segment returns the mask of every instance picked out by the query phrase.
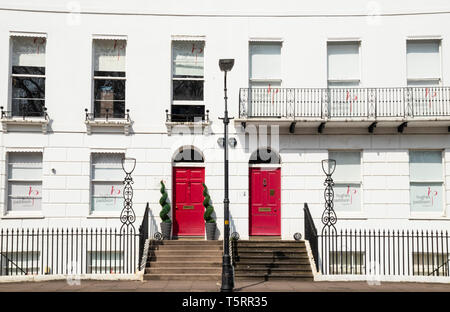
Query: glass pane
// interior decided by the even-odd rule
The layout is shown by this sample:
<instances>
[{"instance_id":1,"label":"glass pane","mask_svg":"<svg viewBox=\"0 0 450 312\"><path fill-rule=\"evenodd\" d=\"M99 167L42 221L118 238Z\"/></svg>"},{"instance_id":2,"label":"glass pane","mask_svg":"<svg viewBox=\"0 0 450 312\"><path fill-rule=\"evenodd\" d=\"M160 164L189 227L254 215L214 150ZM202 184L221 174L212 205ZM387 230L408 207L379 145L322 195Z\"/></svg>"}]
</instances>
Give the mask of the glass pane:
<instances>
[{"instance_id":1,"label":"glass pane","mask_svg":"<svg viewBox=\"0 0 450 312\"><path fill-rule=\"evenodd\" d=\"M9 168L8 173L8 177L9 179L22 180L41 180L42 178L42 168L40 167L34 167L36 168L22 166L18 165L10 165Z\"/></svg>"},{"instance_id":2,"label":"glass pane","mask_svg":"<svg viewBox=\"0 0 450 312\"><path fill-rule=\"evenodd\" d=\"M361 191L360 184L335 184L334 193L335 191L334 198L334 209L337 211L361 211Z\"/></svg>"},{"instance_id":3,"label":"glass pane","mask_svg":"<svg viewBox=\"0 0 450 312\"><path fill-rule=\"evenodd\" d=\"M203 87L204 81L200 80L173 80L173 100L176 101L203 101Z\"/></svg>"},{"instance_id":4,"label":"glass pane","mask_svg":"<svg viewBox=\"0 0 450 312\"><path fill-rule=\"evenodd\" d=\"M40 183L12 182L8 182L8 211L20 211L41 210L42 184Z\"/></svg>"},{"instance_id":5,"label":"glass pane","mask_svg":"<svg viewBox=\"0 0 450 312\"><path fill-rule=\"evenodd\" d=\"M29 66L13 66L12 68L12 72L13 74L30 75L45 75L45 67Z\"/></svg>"},{"instance_id":6,"label":"glass pane","mask_svg":"<svg viewBox=\"0 0 450 312\"><path fill-rule=\"evenodd\" d=\"M43 99L45 98L45 78L27 77L12 77L12 98Z\"/></svg>"},{"instance_id":7,"label":"glass pane","mask_svg":"<svg viewBox=\"0 0 450 312\"><path fill-rule=\"evenodd\" d=\"M442 183L419 183L411 182L410 187L410 192L411 212L441 212L443 206L442 198L443 190Z\"/></svg>"},{"instance_id":8,"label":"glass pane","mask_svg":"<svg viewBox=\"0 0 450 312\"><path fill-rule=\"evenodd\" d=\"M355 79L359 79L360 75L359 64L359 42L340 42L338 43L328 43L328 79L337 80Z\"/></svg>"},{"instance_id":9,"label":"glass pane","mask_svg":"<svg viewBox=\"0 0 450 312\"><path fill-rule=\"evenodd\" d=\"M98 100L107 101L120 100L125 101L125 80L120 80L98 79L94 79L94 85L95 99Z\"/></svg>"},{"instance_id":10,"label":"glass pane","mask_svg":"<svg viewBox=\"0 0 450 312\"><path fill-rule=\"evenodd\" d=\"M45 100L41 100L19 99L13 99L12 102L12 116L20 116L39 117L44 116L44 110Z\"/></svg>"},{"instance_id":11,"label":"glass pane","mask_svg":"<svg viewBox=\"0 0 450 312\"><path fill-rule=\"evenodd\" d=\"M409 41L407 44L407 64L408 78L438 78L441 76L440 61L439 47L440 43L439 41Z\"/></svg>"},{"instance_id":12,"label":"glass pane","mask_svg":"<svg viewBox=\"0 0 450 312\"><path fill-rule=\"evenodd\" d=\"M361 181L361 165L360 152L359 151L355 152L329 152L329 158L336 160L336 167L335 171L332 176L333 180L338 181L351 181L356 182Z\"/></svg>"},{"instance_id":13,"label":"glass pane","mask_svg":"<svg viewBox=\"0 0 450 312\"><path fill-rule=\"evenodd\" d=\"M108 118L125 118L125 102L123 101L95 101L94 104L94 117L97 118L106 118L108 115Z\"/></svg>"},{"instance_id":14,"label":"glass pane","mask_svg":"<svg viewBox=\"0 0 450 312\"><path fill-rule=\"evenodd\" d=\"M127 40L100 40L93 40L94 48L94 71L106 71L125 72L126 41Z\"/></svg>"},{"instance_id":15,"label":"glass pane","mask_svg":"<svg viewBox=\"0 0 450 312\"><path fill-rule=\"evenodd\" d=\"M176 122L189 122L200 121L204 120L205 116L205 107L202 105L172 105L171 114L171 121Z\"/></svg>"},{"instance_id":16,"label":"glass pane","mask_svg":"<svg viewBox=\"0 0 450 312\"><path fill-rule=\"evenodd\" d=\"M42 153L20 153L12 152L8 154L8 179L29 180L42 180Z\"/></svg>"},{"instance_id":17,"label":"glass pane","mask_svg":"<svg viewBox=\"0 0 450 312\"><path fill-rule=\"evenodd\" d=\"M46 43L46 39L37 37L11 37L12 51L12 66L32 66L45 67Z\"/></svg>"},{"instance_id":18,"label":"glass pane","mask_svg":"<svg viewBox=\"0 0 450 312\"><path fill-rule=\"evenodd\" d=\"M42 183L40 182L9 182L8 185L8 195L18 198L18 197L23 198L40 198L42 195Z\"/></svg>"},{"instance_id":19,"label":"glass pane","mask_svg":"<svg viewBox=\"0 0 450 312\"><path fill-rule=\"evenodd\" d=\"M173 63L173 78L204 77L204 69L203 65L204 61L204 42L195 42L177 41L173 43L172 51Z\"/></svg>"},{"instance_id":20,"label":"glass pane","mask_svg":"<svg viewBox=\"0 0 450 312\"><path fill-rule=\"evenodd\" d=\"M250 79L281 79L281 43L251 43L249 48L250 52Z\"/></svg>"},{"instance_id":21,"label":"glass pane","mask_svg":"<svg viewBox=\"0 0 450 312\"><path fill-rule=\"evenodd\" d=\"M115 181L122 181L125 176L121 163L124 154L120 153L93 153L92 156L92 179L96 180ZM122 185L122 183L119 184Z\"/></svg>"},{"instance_id":22,"label":"glass pane","mask_svg":"<svg viewBox=\"0 0 450 312\"><path fill-rule=\"evenodd\" d=\"M442 168L442 151L410 151L410 179L413 181L442 181L443 177Z\"/></svg>"}]
</instances>

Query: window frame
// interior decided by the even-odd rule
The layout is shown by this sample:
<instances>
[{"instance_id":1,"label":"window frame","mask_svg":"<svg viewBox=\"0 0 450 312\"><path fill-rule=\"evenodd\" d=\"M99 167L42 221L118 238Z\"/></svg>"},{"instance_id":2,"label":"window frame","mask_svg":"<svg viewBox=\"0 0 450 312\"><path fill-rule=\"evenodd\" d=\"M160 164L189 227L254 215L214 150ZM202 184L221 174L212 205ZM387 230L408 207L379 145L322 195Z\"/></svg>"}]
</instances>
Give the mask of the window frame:
<instances>
[{"instance_id":1,"label":"window frame","mask_svg":"<svg viewBox=\"0 0 450 312\"><path fill-rule=\"evenodd\" d=\"M326 43L327 77L327 88L359 88L363 87L362 78L362 40L359 38L344 38L340 39L328 39ZM358 77L353 79L329 79L329 59L328 48L331 43L331 45L348 44L353 44L358 44ZM340 84L338 83L348 84L355 83L355 86L332 86L329 84Z\"/></svg>"},{"instance_id":2,"label":"window frame","mask_svg":"<svg viewBox=\"0 0 450 312\"><path fill-rule=\"evenodd\" d=\"M410 218L419 217L433 217L431 218L440 217L438 218L446 217L446 187L445 174L446 176L445 167L445 150L441 149L408 149L408 167L409 187L408 192L409 190L409 212ZM425 181L415 180L411 180L411 153L411 152L420 151L424 152L428 151L433 152L441 152L441 166L442 170L441 175L441 180L429 180ZM440 211L412 211L411 192L411 183L442 183L442 206Z\"/></svg>"},{"instance_id":3,"label":"window frame","mask_svg":"<svg viewBox=\"0 0 450 312\"><path fill-rule=\"evenodd\" d=\"M363 150L357 149L351 150L353 149L329 149L327 158L330 158L330 153L359 153L360 165L359 163L360 169L359 181L347 180L335 180L332 176L335 187L338 185L344 185L359 184L360 196L360 205L359 203L360 209L358 210L339 210L336 212L345 217L356 218L361 218L364 213L364 185L363 180L364 174L363 170L364 166L363 161Z\"/></svg>"},{"instance_id":4,"label":"window frame","mask_svg":"<svg viewBox=\"0 0 450 312\"><path fill-rule=\"evenodd\" d=\"M438 87L442 86L443 82L443 66L442 43L442 37L437 37L432 36L428 37L407 37L405 41L405 65L406 87ZM439 61L440 69L438 78L427 77L419 78L417 77L409 78L408 69L408 42L437 42L438 44ZM420 84L416 85L410 85L410 83L432 82L437 81L438 82L436 86L431 85L427 85L421 86Z\"/></svg>"},{"instance_id":5,"label":"window frame","mask_svg":"<svg viewBox=\"0 0 450 312\"><path fill-rule=\"evenodd\" d=\"M250 39L248 42L248 83L248 88L267 88L260 86L253 87L252 84L255 83L266 83L270 86L271 83L280 84L272 87L276 89L283 87L283 64L282 60L283 50L283 40L279 39ZM251 52L251 44L258 45L256 44L279 45L280 47L280 78L275 77L271 77L266 79L264 78L251 78L252 71Z\"/></svg>"},{"instance_id":6,"label":"window frame","mask_svg":"<svg viewBox=\"0 0 450 312\"><path fill-rule=\"evenodd\" d=\"M96 92L95 85L96 80L115 80L124 81L124 100L117 101L113 99L113 102L119 102L123 103L123 117L114 117L114 113L108 114L108 119L122 119L126 118L127 100L127 63L127 56L128 38L125 36L105 36L93 35L91 43L91 63L91 87L92 91L91 98L91 109L94 119L101 120L106 119L106 116L101 116L99 111L99 117L95 117L96 115L95 103L101 100L96 100L95 96ZM124 77L104 76L95 76L95 41L102 41L100 40L111 41L125 41L125 62Z\"/></svg>"},{"instance_id":7,"label":"window frame","mask_svg":"<svg viewBox=\"0 0 450 312\"><path fill-rule=\"evenodd\" d=\"M179 39L172 38L171 43L171 65L170 69L171 69L170 77L171 101L171 107L175 105L176 106L180 105L189 106L205 106L205 85L206 81L205 77L206 67L206 42L205 38L197 39L193 38ZM203 74L202 78L187 77L181 78L175 78L174 75L175 62L174 61L174 44L178 43L181 42L186 42L195 44L196 43L203 43ZM203 81L203 100L174 100L174 95L173 82L176 81Z\"/></svg>"},{"instance_id":8,"label":"window frame","mask_svg":"<svg viewBox=\"0 0 450 312\"><path fill-rule=\"evenodd\" d=\"M103 198L106 196L94 196L94 184L110 183L113 184L123 184L123 180L111 180L97 179L93 179L94 173L94 166L93 157L95 154L102 155L121 155L123 159L126 155L125 151L92 151L90 154L90 172L89 179L90 183L89 190L89 211L88 216L93 217L117 217L117 213L120 213L120 208L117 210L100 210L100 211L93 209L94 205L94 198ZM123 198L123 187L121 196L114 196L114 198Z\"/></svg>"},{"instance_id":9,"label":"window frame","mask_svg":"<svg viewBox=\"0 0 450 312\"><path fill-rule=\"evenodd\" d=\"M12 86L14 77L19 77L44 78L44 86L47 82L47 47L48 39L46 33L29 33L9 32L9 49L8 84L8 100L7 105L11 113L11 117L20 118L24 116L18 115L13 115L13 84ZM13 74L13 43L15 38L30 38L41 39L45 40L45 67L45 75L21 74ZM47 101L47 93L44 89L44 98L35 98L39 101L43 102L42 108L43 108L41 115L35 116L29 115L25 118L36 117L41 118L45 117L44 110L45 105Z\"/></svg>"},{"instance_id":10,"label":"window frame","mask_svg":"<svg viewBox=\"0 0 450 312\"><path fill-rule=\"evenodd\" d=\"M7 149L5 157L5 167L6 165L5 174L5 201L3 215L5 218L18 216L23 217L31 216L30 217L42 216L43 208L43 192L44 188L43 179L43 151L30 150L18 151L14 150L8 151ZM40 199L41 203L39 209L31 210L15 210L10 207L10 200L9 200L11 196L9 191L11 183L22 183L24 182L33 182L39 184L40 182L41 189L40 196L33 196L32 199ZM41 169L41 179L9 179L10 171L10 153L24 154L24 155L37 153L41 155L41 167L28 167L31 168L36 168Z\"/></svg>"}]
</instances>

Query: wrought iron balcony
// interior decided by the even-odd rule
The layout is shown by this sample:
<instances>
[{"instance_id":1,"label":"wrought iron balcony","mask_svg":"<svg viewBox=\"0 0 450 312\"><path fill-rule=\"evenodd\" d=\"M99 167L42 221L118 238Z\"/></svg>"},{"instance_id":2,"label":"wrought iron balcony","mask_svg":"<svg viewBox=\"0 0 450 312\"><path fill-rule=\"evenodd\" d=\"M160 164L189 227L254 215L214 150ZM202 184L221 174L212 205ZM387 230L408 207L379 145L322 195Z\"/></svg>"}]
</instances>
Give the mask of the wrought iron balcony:
<instances>
[{"instance_id":1,"label":"wrought iron balcony","mask_svg":"<svg viewBox=\"0 0 450 312\"><path fill-rule=\"evenodd\" d=\"M5 133L15 128L20 127L21 131L24 129L29 129L37 127L44 133L47 133L47 126L49 122L49 117L47 113L47 108L43 105L39 103L31 102L29 103L22 103L18 105L13 105L11 111L6 111L2 105L0 108L1 113L1 117L2 131Z\"/></svg>"},{"instance_id":2,"label":"wrought iron balcony","mask_svg":"<svg viewBox=\"0 0 450 312\"><path fill-rule=\"evenodd\" d=\"M124 114L123 110L110 112L108 108L104 110L96 111L90 113L86 107L85 112L85 123L87 127L87 133L91 134L93 130L98 128L104 131L107 127L112 128L122 128L125 135L129 134L131 123L132 123L129 112L127 108Z\"/></svg>"},{"instance_id":3,"label":"wrought iron balcony","mask_svg":"<svg viewBox=\"0 0 450 312\"><path fill-rule=\"evenodd\" d=\"M11 111L5 111L3 106L0 107L1 113L1 119L5 119L20 118L24 120L30 117L40 118L44 119L48 119L47 108L40 104L36 106L33 102L33 104L24 104L18 105L13 107Z\"/></svg>"},{"instance_id":4,"label":"wrought iron balcony","mask_svg":"<svg viewBox=\"0 0 450 312\"><path fill-rule=\"evenodd\" d=\"M239 96L239 119L264 118L308 119L335 120L368 120L411 119L424 119L442 117L450 117L450 87L401 87L397 88L241 88Z\"/></svg>"},{"instance_id":5,"label":"wrought iron balcony","mask_svg":"<svg viewBox=\"0 0 450 312\"><path fill-rule=\"evenodd\" d=\"M209 110L206 110L206 113L196 113L190 112L185 114L169 113L168 109L165 110L166 114L166 122L171 123L179 122L180 123L185 123L196 122L209 123Z\"/></svg>"},{"instance_id":6,"label":"wrought iron balcony","mask_svg":"<svg viewBox=\"0 0 450 312\"><path fill-rule=\"evenodd\" d=\"M109 109L105 109L104 111L94 112L89 113L87 107L85 110L86 117L86 121L93 121L97 119L100 120L100 119L107 122L111 120L125 120L129 122L130 120L129 109L126 109L126 113L122 112L120 112L112 111L111 113Z\"/></svg>"}]
</instances>

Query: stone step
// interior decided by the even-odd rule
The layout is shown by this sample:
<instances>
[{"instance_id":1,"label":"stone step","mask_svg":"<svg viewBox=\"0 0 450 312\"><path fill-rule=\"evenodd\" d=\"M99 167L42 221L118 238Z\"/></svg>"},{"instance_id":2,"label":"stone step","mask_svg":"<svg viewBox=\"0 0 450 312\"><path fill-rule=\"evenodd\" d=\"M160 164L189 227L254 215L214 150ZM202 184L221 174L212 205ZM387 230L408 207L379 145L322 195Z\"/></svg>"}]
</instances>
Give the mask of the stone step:
<instances>
[{"instance_id":1,"label":"stone step","mask_svg":"<svg viewBox=\"0 0 450 312\"><path fill-rule=\"evenodd\" d=\"M235 243L239 248L244 247L257 247L270 248L275 247L273 248L280 247L306 247L305 242L303 241L286 241L282 242L278 241L238 241L239 242Z\"/></svg>"},{"instance_id":2,"label":"stone step","mask_svg":"<svg viewBox=\"0 0 450 312\"><path fill-rule=\"evenodd\" d=\"M271 248L251 247L238 247L238 249L237 250L233 250L233 252L239 254L245 252L249 252L270 253L306 253L308 249L304 248L298 247L293 247L281 248L283 247Z\"/></svg>"},{"instance_id":3,"label":"stone step","mask_svg":"<svg viewBox=\"0 0 450 312\"><path fill-rule=\"evenodd\" d=\"M164 250L157 250L149 251L149 255L150 255L154 254L156 257L161 256L221 256L223 252L219 251L203 250L202 248L201 250L195 249L182 249L168 250L162 249Z\"/></svg>"},{"instance_id":4,"label":"stone step","mask_svg":"<svg viewBox=\"0 0 450 312\"><path fill-rule=\"evenodd\" d=\"M182 246L189 245L203 245L201 246L210 245L223 245L223 241L213 240L190 240L184 239L186 240L152 240L149 245L178 245Z\"/></svg>"},{"instance_id":5,"label":"stone step","mask_svg":"<svg viewBox=\"0 0 450 312\"><path fill-rule=\"evenodd\" d=\"M172 255L162 254L164 255L158 254L160 255L151 255L150 254L146 261L166 261L185 262L189 262L206 261L211 262L218 261L222 261L222 255L212 255L214 256L206 255L200 255L202 256L196 255Z\"/></svg>"},{"instance_id":6,"label":"stone step","mask_svg":"<svg viewBox=\"0 0 450 312\"><path fill-rule=\"evenodd\" d=\"M174 250L197 250L200 248L202 249L200 250L217 251L222 251L224 246L220 245L204 245L200 246L195 244L184 244L180 245L172 244L170 245L157 245L149 246L149 250L169 250L167 251Z\"/></svg>"},{"instance_id":7,"label":"stone step","mask_svg":"<svg viewBox=\"0 0 450 312\"><path fill-rule=\"evenodd\" d=\"M284 259L289 258L295 259L293 258L308 258L308 255L306 251L294 252L274 252L268 251L264 252L256 251L250 251L247 250L243 251L239 251L232 256L235 256L241 258L246 258L257 257L278 259L280 258Z\"/></svg>"},{"instance_id":8,"label":"stone step","mask_svg":"<svg viewBox=\"0 0 450 312\"><path fill-rule=\"evenodd\" d=\"M261 276L257 275L235 275L235 281L261 281L276 280L280 280L284 281L288 280L303 281L312 281L314 280L313 275L309 276L283 275L265 275Z\"/></svg>"},{"instance_id":9,"label":"stone step","mask_svg":"<svg viewBox=\"0 0 450 312\"><path fill-rule=\"evenodd\" d=\"M290 270L311 271L311 267L309 263L307 264L288 263L276 264L250 264L252 263L245 264L239 263L235 263L235 270Z\"/></svg>"},{"instance_id":10,"label":"stone step","mask_svg":"<svg viewBox=\"0 0 450 312\"><path fill-rule=\"evenodd\" d=\"M241 258L235 259L235 263L237 264L241 264L245 265L248 264L269 265L303 265L310 264L309 258L289 259L275 259L248 257L250 258Z\"/></svg>"},{"instance_id":11,"label":"stone step","mask_svg":"<svg viewBox=\"0 0 450 312\"><path fill-rule=\"evenodd\" d=\"M220 266L216 268L193 267L173 267L169 268L153 267L149 267L145 269L145 274L220 274L221 272L221 268Z\"/></svg>"},{"instance_id":12,"label":"stone step","mask_svg":"<svg viewBox=\"0 0 450 312\"><path fill-rule=\"evenodd\" d=\"M243 276L250 277L261 277L265 276L280 277L290 278L301 277L313 277L313 276L312 272L303 271L293 272L277 272L279 271L269 273L261 272L242 272L238 271L234 273L236 277L245 277Z\"/></svg>"},{"instance_id":13,"label":"stone step","mask_svg":"<svg viewBox=\"0 0 450 312\"><path fill-rule=\"evenodd\" d=\"M172 280L193 281L212 281L210 280L220 281L221 279L221 274L145 274L144 276L144 280Z\"/></svg>"},{"instance_id":14,"label":"stone step","mask_svg":"<svg viewBox=\"0 0 450 312\"><path fill-rule=\"evenodd\" d=\"M221 261L198 261L194 262L190 261L148 261L146 266L162 268L181 267L179 266L186 267L203 267L207 268L212 267L221 267L222 263Z\"/></svg>"}]
</instances>

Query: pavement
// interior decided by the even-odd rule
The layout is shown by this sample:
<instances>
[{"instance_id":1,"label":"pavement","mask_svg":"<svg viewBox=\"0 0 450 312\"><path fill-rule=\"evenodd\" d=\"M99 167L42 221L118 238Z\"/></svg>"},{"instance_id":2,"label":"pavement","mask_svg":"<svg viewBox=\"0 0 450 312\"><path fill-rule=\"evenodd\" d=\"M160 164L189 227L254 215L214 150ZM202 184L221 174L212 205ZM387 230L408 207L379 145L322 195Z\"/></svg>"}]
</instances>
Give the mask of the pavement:
<instances>
[{"instance_id":1,"label":"pavement","mask_svg":"<svg viewBox=\"0 0 450 312\"><path fill-rule=\"evenodd\" d=\"M0 292L113 292L218 292L220 289L220 284L214 281L99 281L89 280L73 281L60 280L58 281L34 282L0 283ZM240 281L235 283L235 292L450 292L450 284L435 283L393 282L381 282L376 285L370 284L367 282L335 282L275 281Z\"/></svg>"}]
</instances>

